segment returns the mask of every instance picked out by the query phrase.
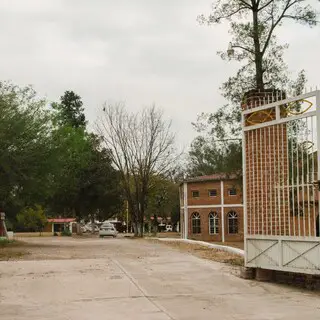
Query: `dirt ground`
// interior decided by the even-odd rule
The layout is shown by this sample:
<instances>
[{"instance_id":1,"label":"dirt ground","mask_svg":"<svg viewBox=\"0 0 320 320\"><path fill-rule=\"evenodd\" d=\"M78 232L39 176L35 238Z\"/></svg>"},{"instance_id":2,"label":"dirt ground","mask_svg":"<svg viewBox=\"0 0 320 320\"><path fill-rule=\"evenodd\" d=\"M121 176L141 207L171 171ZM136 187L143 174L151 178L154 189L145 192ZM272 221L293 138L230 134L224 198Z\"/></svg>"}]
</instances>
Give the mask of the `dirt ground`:
<instances>
[{"instance_id":1,"label":"dirt ground","mask_svg":"<svg viewBox=\"0 0 320 320\"><path fill-rule=\"evenodd\" d=\"M196 319L247 320L297 320L302 318L310 320L319 319L320 305L320 298L317 294L275 284L262 283L240 279L233 274L236 267L227 264L200 258L181 248L173 248L167 245L149 240L120 238L114 239L46 237L29 237L24 239L24 243L12 247L13 251L23 253L7 261L0 262L0 320L7 320L54 320L130 319L149 320L181 319L192 320Z\"/></svg>"},{"instance_id":2,"label":"dirt ground","mask_svg":"<svg viewBox=\"0 0 320 320\"><path fill-rule=\"evenodd\" d=\"M186 252L190 253L199 257L218 262L225 263L236 266L244 266L244 258L239 256L238 255L223 251L206 247L200 245L192 244L181 242L169 241L171 242L161 242L166 245L179 250L182 252Z\"/></svg>"}]
</instances>

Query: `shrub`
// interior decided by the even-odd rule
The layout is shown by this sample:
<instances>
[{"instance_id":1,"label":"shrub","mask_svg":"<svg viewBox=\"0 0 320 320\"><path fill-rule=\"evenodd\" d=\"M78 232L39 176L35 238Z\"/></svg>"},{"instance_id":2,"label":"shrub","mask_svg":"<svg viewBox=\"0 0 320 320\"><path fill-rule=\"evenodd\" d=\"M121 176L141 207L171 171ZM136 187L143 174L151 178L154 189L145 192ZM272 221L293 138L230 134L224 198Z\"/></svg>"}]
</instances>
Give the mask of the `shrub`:
<instances>
[{"instance_id":1,"label":"shrub","mask_svg":"<svg viewBox=\"0 0 320 320\"><path fill-rule=\"evenodd\" d=\"M61 236L70 236L73 234L69 231L71 230L65 229L61 232Z\"/></svg>"},{"instance_id":2,"label":"shrub","mask_svg":"<svg viewBox=\"0 0 320 320\"><path fill-rule=\"evenodd\" d=\"M3 246L5 246L11 243L13 241L11 241L4 237L0 237L0 247Z\"/></svg>"},{"instance_id":3,"label":"shrub","mask_svg":"<svg viewBox=\"0 0 320 320\"><path fill-rule=\"evenodd\" d=\"M43 209L40 205L35 205L34 209L31 207L27 207L20 211L17 216L17 220L19 224L21 227L35 231L39 231L41 233L43 229L47 222L47 219Z\"/></svg>"}]
</instances>

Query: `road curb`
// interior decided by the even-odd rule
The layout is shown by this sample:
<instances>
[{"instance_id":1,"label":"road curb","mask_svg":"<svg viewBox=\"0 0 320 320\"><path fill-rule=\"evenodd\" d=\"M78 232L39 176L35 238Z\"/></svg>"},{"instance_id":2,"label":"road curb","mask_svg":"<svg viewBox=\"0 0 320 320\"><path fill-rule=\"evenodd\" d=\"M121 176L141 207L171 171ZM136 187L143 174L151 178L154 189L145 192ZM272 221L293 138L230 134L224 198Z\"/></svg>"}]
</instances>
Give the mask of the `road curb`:
<instances>
[{"instance_id":1,"label":"road curb","mask_svg":"<svg viewBox=\"0 0 320 320\"><path fill-rule=\"evenodd\" d=\"M229 252L244 257L244 250L237 248L232 247L223 245L214 244L202 241L192 240L186 239L166 238L153 238L160 241L169 242L173 242L175 241L187 243L201 245L210 248L217 249L223 251Z\"/></svg>"}]
</instances>

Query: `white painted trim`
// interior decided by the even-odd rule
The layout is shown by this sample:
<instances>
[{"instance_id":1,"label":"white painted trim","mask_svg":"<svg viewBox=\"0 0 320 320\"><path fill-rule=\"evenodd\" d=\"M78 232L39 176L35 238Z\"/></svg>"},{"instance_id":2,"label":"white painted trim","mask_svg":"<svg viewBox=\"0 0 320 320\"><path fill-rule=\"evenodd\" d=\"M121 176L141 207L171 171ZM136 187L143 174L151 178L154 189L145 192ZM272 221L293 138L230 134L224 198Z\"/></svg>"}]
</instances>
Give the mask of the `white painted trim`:
<instances>
[{"instance_id":1,"label":"white painted trim","mask_svg":"<svg viewBox=\"0 0 320 320\"><path fill-rule=\"evenodd\" d=\"M246 176L247 172L246 155L246 134L244 130L242 130L242 162L243 172L242 176L243 198L243 221L244 240L244 248L246 248L246 237L248 233L247 230L247 184L246 186L247 181ZM245 126L245 121L244 114L242 114L241 118L242 124L242 128L246 127ZM245 255L245 265L246 263L247 255Z\"/></svg>"},{"instance_id":2,"label":"white painted trim","mask_svg":"<svg viewBox=\"0 0 320 320\"><path fill-rule=\"evenodd\" d=\"M320 91L319 89L316 93L316 130L317 148L317 159L318 159L317 163L317 167L318 171L317 176L318 181L320 181L320 171L319 173L320 167L319 155L320 149L319 150L320 144ZM318 204L318 214L320 217L320 207ZM318 192L318 199L320 195L320 194L319 190L315 191ZM315 230L317 226L316 225L316 219L315 222ZM320 229L320 219L319 222L319 226L318 226Z\"/></svg>"},{"instance_id":3,"label":"white painted trim","mask_svg":"<svg viewBox=\"0 0 320 320\"><path fill-rule=\"evenodd\" d=\"M304 114L297 115L295 116L291 116L287 118L282 118L278 120L274 120L254 125L247 126L243 128L243 131L249 131L253 130L267 127L279 124L290 122L295 120L302 119L310 117L314 117L316 115L316 111L311 111Z\"/></svg>"},{"instance_id":4,"label":"white painted trim","mask_svg":"<svg viewBox=\"0 0 320 320\"><path fill-rule=\"evenodd\" d=\"M243 204L220 204L218 205L194 205L186 206L190 209L205 208L231 208L236 207L243 208ZM181 209L184 209L184 207L181 207Z\"/></svg>"},{"instance_id":5,"label":"white painted trim","mask_svg":"<svg viewBox=\"0 0 320 320\"><path fill-rule=\"evenodd\" d=\"M316 274L320 274L319 263L318 259L320 239L316 237L275 236L270 236L257 235L253 236L247 236L246 256L249 253L250 260L246 262L245 266L248 267L268 269L301 273ZM284 264L283 255L287 252L288 248L283 246L284 243L289 244L293 255L291 255L292 261L305 255L306 259L304 259L297 265L288 266L288 262ZM269 257L274 262L266 261L260 261L259 257L262 253L265 257ZM268 249L268 245L270 249L273 245L275 248L271 251L266 252ZM254 249L248 250L248 249L249 244L253 245ZM316 248L316 252L309 252L309 251ZM304 244L309 243L312 247ZM266 251L262 249L266 247ZM274 264L275 261L277 265Z\"/></svg>"},{"instance_id":6,"label":"white painted trim","mask_svg":"<svg viewBox=\"0 0 320 320\"><path fill-rule=\"evenodd\" d=\"M316 90L308 93L302 94L301 95L290 98L289 98L282 100L278 100L278 101L267 104L265 104L262 106L257 107L245 110L241 113L246 114L248 114L259 111L264 110L271 108L273 108L279 105L283 105L292 102L296 102L294 101L305 99L307 98L316 96L316 95L319 91L320 90Z\"/></svg>"},{"instance_id":7,"label":"white painted trim","mask_svg":"<svg viewBox=\"0 0 320 320\"><path fill-rule=\"evenodd\" d=\"M305 242L320 242L320 238L319 237L309 236L311 237L303 236L299 236L301 237L295 236L287 236L269 235L247 235L246 238L256 240L254 239L261 240L273 240L277 241L279 240L286 241Z\"/></svg>"},{"instance_id":8,"label":"white painted trim","mask_svg":"<svg viewBox=\"0 0 320 320\"><path fill-rule=\"evenodd\" d=\"M218 228L219 232L217 233L211 233L211 226L210 215L214 212L210 212L208 216L208 231L209 235L219 235L220 231L219 224L218 224ZM217 212L215 212L217 215L218 222L219 222L219 216ZM216 223L214 226L216 227Z\"/></svg>"},{"instance_id":9,"label":"white painted trim","mask_svg":"<svg viewBox=\"0 0 320 320\"><path fill-rule=\"evenodd\" d=\"M184 208L183 206L184 212L184 233L183 231L182 235L184 239L188 239L188 195L187 182L184 182L183 186L184 200Z\"/></svg>"},{"instance_id":10,"label":"white painted trim","mask_svg":"<svg viewBox=\"0 0 320 320\"><path fill-rule=\"evenodd\" d=\"M221 227L222 237L222 241L224 244L225 240L225 233L224 216L224 183L222 179L221 181L221 221L222 229Z\"/></svg>"}]
</instances>

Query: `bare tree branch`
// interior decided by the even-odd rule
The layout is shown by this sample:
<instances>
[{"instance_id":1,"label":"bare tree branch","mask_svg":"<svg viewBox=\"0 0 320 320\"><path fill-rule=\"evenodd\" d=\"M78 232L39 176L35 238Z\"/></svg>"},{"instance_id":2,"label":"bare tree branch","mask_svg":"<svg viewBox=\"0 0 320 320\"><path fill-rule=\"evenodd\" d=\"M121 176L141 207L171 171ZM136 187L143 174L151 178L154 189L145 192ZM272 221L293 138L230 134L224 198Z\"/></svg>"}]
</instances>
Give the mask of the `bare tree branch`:
<instances>
[{"instance_id":1,"label":"bare tree branch","mask_svg":"<svg viewBox=\"0 0 320 320\"><path fill-rule=\"evenodd\" d=\"M171 168L173 168L177 159L174 147L175 136L171 131L171 122L166 122L163 118L163 113L154 106L143 109L141 113L135 114L129 113L123 105L118 104L116 105L109 105L104 107L104 114L101 118L98 124L98 130L107 148L111 150L114 164L120 172L122 180L131 211L132 211L137 234L141 235L144 215L149 191L151 187L151 178L158 175L162 175Z\"/></svg>"}]
</instances>

